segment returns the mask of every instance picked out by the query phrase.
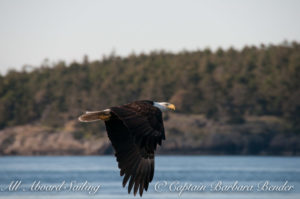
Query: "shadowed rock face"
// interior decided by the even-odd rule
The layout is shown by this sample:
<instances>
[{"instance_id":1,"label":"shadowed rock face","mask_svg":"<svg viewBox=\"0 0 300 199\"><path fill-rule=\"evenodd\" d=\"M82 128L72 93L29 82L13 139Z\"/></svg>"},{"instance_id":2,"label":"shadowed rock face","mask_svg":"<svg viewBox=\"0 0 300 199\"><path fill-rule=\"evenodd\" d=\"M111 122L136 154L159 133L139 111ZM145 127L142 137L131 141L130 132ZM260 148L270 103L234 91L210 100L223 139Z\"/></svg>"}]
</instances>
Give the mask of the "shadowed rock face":
<instances>
[{"instance_id":1,"label":"shadowed rock face","mask_svg":"<svg viewBox=\"0 0 300 199\"><path fill-rule=\"evenodd\" d=\"M272 117L257 117L247 118L245 123L232 125L222 123L209 120L202 115L167 114L164 119L167 139L157 151L161 154L241 154L264 155L270 154L283 155L300 155L300 135L286 133L284 126L278 118ZM62 129L55 129L35 124L7 128L0 131L0 155L88 155L113 154L113 150L105 133L105 129L100 130L101 137L96 134L88 137L78 131L77 121L69 121Z\"/></svg>"},{"instance_id":2,"label":"shadowed rock face","mask_svg":"<svg viewBox=\"0 0 300 199\"><path fill-rule=\"evenodd\" d=\"M92 155L105 153L105 152L110 145L109 144L108 139L94 139L78 140L74 138L72 131L64 130L55 130L44 127L37 125L27 125L4 129L0 133L0 144L1 142L0 153L3 155Z\"/></svg>"}]
</instances>

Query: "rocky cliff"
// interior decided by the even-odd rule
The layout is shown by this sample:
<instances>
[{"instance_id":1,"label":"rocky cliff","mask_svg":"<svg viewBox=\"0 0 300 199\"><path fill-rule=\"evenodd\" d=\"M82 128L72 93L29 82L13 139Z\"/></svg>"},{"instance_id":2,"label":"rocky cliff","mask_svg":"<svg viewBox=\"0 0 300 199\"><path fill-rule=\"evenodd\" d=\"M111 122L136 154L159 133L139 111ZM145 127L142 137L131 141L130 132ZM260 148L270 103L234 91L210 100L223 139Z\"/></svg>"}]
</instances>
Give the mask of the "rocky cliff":
<instances>
[{"instance_id":1,"label":"rocky cliff","mask_svg":"<svg viewBox=\"0 0 300 199\"><path fill-rule=\"evenodd\" d=\"M206 119L203 115L169 114L164 117L167 140L163 141L163 146L158 148L158 153L163 154L229 154L272 155L300 155L300 135L296 134L286 133L284 123L279 119L275 117L261 117L247 118L244 124L231 125ZM78 136L77 126L79 122L72 120L65 124L63 128L54 129L37 123L7 128L0 131L0 155L89 155L112 154L113 150L107 137L104 129L100 129L98 134L87 137Z\"/></svg>"}]
</instances>

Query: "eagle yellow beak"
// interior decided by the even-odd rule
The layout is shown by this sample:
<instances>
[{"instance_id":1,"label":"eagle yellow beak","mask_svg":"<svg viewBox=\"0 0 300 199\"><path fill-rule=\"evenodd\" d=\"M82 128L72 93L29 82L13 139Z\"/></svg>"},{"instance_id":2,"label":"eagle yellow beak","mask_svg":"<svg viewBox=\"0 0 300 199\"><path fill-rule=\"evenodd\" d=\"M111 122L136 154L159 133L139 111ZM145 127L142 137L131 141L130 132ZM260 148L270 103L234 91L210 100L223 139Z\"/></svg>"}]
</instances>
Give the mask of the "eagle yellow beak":
<instances>
[{"instance_id":1,"label":"eagle yellow beak","mask_svg":"<svg viewBox=\"0 0 300 199\"><path fill-rule=\"evenodd\" d=\"M167 108L175 111L175 105L171 104L170 103L167 107Z\"/></svg>"}]
</instances>

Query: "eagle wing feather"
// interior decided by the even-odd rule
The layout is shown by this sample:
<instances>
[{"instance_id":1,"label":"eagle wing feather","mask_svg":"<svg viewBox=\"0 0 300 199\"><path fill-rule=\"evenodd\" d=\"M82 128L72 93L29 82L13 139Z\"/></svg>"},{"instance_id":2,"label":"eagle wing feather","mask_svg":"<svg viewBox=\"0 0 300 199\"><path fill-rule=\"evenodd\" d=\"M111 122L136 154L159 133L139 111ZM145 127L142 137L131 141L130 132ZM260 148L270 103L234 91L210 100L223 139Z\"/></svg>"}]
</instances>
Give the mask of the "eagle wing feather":
<instances>
[{"instance_id":1,"label":"eagle wing feather","mask_svg":"<svg viewBox=\"0 0 300 199\"><path fill-rule=\"evenodd\" d=\"M108 136L112 143L112 145L115 151L115 155L118 162L118 166L120 169L120 175L124 176L123 181L123 186L124 188L128 182L128 194L133 189L135 196L137 192L142 196L144 190L147 191L149 184L152 180L154 175L154 154L157 144L161 144L161 140L165 139L164 129L162 119L162 114L160 110L147 103L133 103L123 106L110 108L111 112L111 119L105 122Z\"/></svg>"}]
</instances>

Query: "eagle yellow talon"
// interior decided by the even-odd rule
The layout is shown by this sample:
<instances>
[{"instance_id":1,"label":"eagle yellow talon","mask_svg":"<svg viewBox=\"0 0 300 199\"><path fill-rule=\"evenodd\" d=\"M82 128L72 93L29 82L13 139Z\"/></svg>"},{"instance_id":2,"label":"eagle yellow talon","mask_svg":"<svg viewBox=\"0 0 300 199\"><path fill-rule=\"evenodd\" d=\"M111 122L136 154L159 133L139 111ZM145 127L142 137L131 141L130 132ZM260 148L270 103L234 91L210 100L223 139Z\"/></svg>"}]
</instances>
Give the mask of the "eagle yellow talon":
<instances>
[{"instance_id":1,"label":"eagle yellow talon","mask_svg":"<svg viewBox=\"0 0 300 199\"><path fill-rule=\"evenodd\" d=\"M110 118L110 114L106 115L99 115L99 119L101 120L108 121Z\"/></svg>"}]
</instances>

